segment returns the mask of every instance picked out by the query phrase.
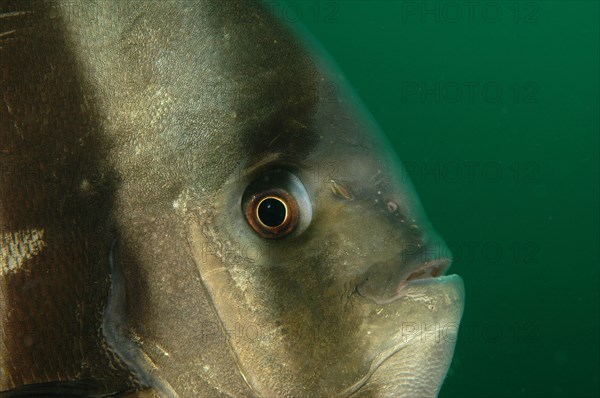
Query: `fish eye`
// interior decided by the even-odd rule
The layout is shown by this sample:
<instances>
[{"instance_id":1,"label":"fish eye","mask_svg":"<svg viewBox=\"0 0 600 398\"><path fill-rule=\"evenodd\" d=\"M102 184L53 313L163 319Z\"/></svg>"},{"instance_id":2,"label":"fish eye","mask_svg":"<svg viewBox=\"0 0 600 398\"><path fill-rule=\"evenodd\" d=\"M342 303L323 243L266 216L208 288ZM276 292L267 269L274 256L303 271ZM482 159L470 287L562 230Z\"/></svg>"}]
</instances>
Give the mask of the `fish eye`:
<instances>
[{"instance_id":1,"label":"fish eye","mask_svg":"<svg viewBox=\"0 0 600 398\"><path fill-rule=\"evenodd\" d=\"M242 210L249 226L260 236L267 239L277 239L298 234L304 230L310 222L312 215L312 210L308 194L304 186L298 177L286 170L276 170L265 173L248 185L242 199Z\"/></svg>"}]
</instances>

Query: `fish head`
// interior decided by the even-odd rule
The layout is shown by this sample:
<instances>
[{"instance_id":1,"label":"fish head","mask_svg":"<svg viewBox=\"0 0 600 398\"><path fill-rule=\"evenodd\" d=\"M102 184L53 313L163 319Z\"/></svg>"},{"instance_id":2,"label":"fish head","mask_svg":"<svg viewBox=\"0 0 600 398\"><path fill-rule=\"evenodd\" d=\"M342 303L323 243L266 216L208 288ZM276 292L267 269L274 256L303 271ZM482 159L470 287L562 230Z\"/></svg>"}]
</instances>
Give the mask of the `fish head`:
<instances>
[{"instance_id":1,"label":"fish head","mask_svg":"<svg viewBox=\"0 0 600 398\"><path fill-rule=\"evenodd\" d=\"M220 188L190 212L188 236L192 255L245 381L258 396L399 396L434 396L438 392L450 364L463 307L463 284L458 275L444 276L453 257L428 220L405 170L378 127L343 77L316 45L308 43L311 59L309 79L297 82L298 74L283 78L272 93L281 107L243 133L247 151L238 160L238 166ZM253 110L260 115L262 107Z\"/></svg>"}]
</instances>

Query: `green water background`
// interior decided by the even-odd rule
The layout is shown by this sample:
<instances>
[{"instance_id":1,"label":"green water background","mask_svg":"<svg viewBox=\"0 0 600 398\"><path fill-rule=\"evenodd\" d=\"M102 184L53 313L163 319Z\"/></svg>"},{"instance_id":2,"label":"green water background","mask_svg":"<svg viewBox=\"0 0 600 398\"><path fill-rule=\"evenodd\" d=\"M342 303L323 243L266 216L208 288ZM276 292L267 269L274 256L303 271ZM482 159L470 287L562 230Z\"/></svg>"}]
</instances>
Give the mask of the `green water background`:
<instances>
[{"instance_id":1,"label":"green water background","mask_svg":"<svg viewBox=\"0 0 600 398\"><path fill-rule=\"evenodd\" d=\"M478 2L344 1L270 1L273 12L293 23L302 22L330 52L384 130L407 167L430 219L452 248L456 261L449 272L462 275L468 297L454 359L440 397L599 397L599 168L599 7L597 1Z\"/></svg>"}]
</instances>

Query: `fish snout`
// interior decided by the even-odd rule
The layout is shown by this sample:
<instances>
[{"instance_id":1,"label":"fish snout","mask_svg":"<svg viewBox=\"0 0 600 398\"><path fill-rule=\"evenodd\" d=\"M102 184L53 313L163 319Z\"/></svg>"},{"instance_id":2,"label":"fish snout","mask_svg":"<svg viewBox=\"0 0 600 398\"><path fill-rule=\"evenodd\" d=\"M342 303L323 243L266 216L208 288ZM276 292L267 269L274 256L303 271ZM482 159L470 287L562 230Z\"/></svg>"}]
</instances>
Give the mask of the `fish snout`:
<instances>
[{"instance_id":1,"label":"fish snout","mask_svg":"<svg viewBox=\"0 0 600 398\"><path fill-rule=\"evenodd\" d=\"M362 280L356 287L356 292L362 297L373 301L380 305L387 304L396 300L403 296L408 285L416 283L426 283L439 277L443 276L452 263L452 255L444 242L438 240L420 246L419 250L410 252L402 251L400 255L388 261L378 262L370 266L364 274Z\"/></svg>"}]
</instances>

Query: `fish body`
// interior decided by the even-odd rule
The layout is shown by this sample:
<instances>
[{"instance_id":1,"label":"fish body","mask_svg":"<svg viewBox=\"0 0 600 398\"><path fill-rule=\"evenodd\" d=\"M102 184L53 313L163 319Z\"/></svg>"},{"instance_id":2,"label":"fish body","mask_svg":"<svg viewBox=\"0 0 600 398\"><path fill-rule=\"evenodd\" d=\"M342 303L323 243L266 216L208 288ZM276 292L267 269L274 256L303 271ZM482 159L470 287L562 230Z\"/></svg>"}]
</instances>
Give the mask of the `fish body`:
<instances>
[{"instance_id":1,"label":"fish body","mask_svg":"<svg viewBox=\"0 0 600 398\"><path fill-rule=\"evenodd\" d=\"M0 396L43 394L93 396L126 393L141 396L194 397L388 397L437 396L451 360L463 306L463 283L457 275L443 276L452 259L442 239L433 230L399 161L387 150L379 128L319 45L292 32L255 2L141 2L59 2L3 2L0 17L2 92L0 131L0 232L2 260L0 264Z\"/></svg>"}]
</instances>

